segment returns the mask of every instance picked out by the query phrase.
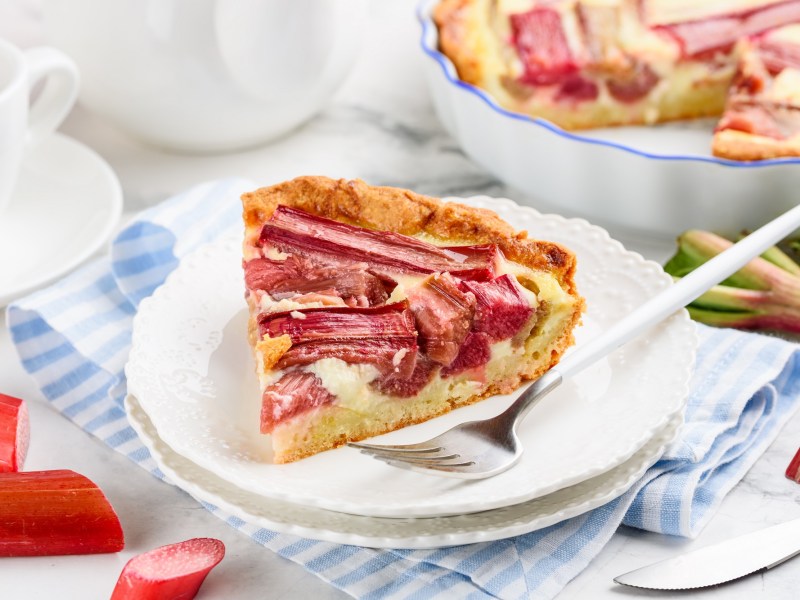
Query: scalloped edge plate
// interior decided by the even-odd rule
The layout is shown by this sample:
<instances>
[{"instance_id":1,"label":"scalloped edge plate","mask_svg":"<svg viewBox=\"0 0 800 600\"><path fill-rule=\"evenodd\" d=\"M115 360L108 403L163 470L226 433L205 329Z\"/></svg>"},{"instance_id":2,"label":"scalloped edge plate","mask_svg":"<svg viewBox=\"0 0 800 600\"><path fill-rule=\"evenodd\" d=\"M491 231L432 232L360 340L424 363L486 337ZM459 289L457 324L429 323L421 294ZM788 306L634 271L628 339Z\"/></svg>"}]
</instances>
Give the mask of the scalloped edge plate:
<instances>
[{"instance_id":1,"label":"scalloped edge plate","mask_svg":"<svg viewBox=\"0 0 800 600\"><path fill-rule=\"evenodd\" d=\"M206 470L172 450L158 435L152 423L136 399L130 395L124 400L129 421L161 470L169 480L199 501L208 503L252 525L278 532L322 541L375 548L398 549L427 549L498 540L528 533L585 513L622 495L660 458L668 445L676 439L683 421L683 413L676 415L648 443L626 462L603 474L575 485L527 502L483 512L456 516L402 519L358 516L271 499L242 489ZM229 515L213 512L226 521Z\"/></svg>"},{"instance_id":2,"label":"scalloped edge plate","mask_svg":"<svg viewBox=\"0 0 800 600\"><path fill-rule=\"evenodd\" d=\"M622 464L647 443L685 405L697 341L695 328L683 310L571 379L541 401L519 430L526 452L517 466L489 480L459 481L394 469L344 446L285 466L272 464L268 437L258 433L259 396L245 335L246 311L242 302L239 240L229 240L203 247L186 257L154 295L142 302L133 326L133 345L126 371L130 393L136 396L163 440L175 451L239 487L272 499L358 515L401 518L458 515L518 504L592 478ZM534 237L562 242L578 254L577 285L589 304L583 326L576 331L577 345L594 336L673 281L658 265L626 250L605 231L582 220L542 214L505 199L478 197L461 200L473 206L489 208ZM425 440L462 421L492 417L510 404L514 396L496 396L438 418L375 438L380 443L407 443Z\"/></svg>"}]
</instances>

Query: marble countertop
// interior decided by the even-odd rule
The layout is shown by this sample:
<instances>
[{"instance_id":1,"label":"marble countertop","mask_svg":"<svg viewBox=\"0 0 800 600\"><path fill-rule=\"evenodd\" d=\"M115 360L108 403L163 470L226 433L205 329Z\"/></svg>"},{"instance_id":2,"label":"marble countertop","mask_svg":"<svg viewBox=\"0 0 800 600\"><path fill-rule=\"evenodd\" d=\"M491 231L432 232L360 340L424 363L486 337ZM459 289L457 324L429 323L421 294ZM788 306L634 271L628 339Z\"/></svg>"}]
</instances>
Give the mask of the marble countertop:
<instances>
[{"instance_id":1,"label":"marble countertop","mask_svg":"<svg viewBox=\"0 0 800 600\"><path fill-rule=\"evenodd\" d=\"M373 184L396 185L439 196L484 194L509 197L548 212L558 210L507 187L467 159L437 121L421 74L413 0L372 3L371 24L360 60L330 105L302 128L270 145L239 153L193 156L173 154L139 144L78 105L60 131L93 148L108 161L120 178L125 196L125 218L198 182L223 176L238 176L269 184L303 174L322 174L334 177L359 177ZM217 519L181 490L161 482L82 431L51 409L19 363L4 325L0 329L0 384L4 392L30 401L33 441L26 469L71 468L88 476L103 488L120 515L128 539L125 551L115 555L5 559L0 562L0 599L58 598L67 599L107 598L124 563L134 555L157 546L199 536L219 537L227 546L227 558L210 576L197 598L336 598L347 597L300 567L266 550ZM641 597L678 598L678 594L646 592L612 584L613 576L678 553L768 525L800 517L800 487L782 476L800 441L800 418L798 414L740 484L728 495L718 513L697 540L684 540L622 528L590 566L563 590L558 599ZM692 597L787 600L796 597L797 562L724 586L692 593ZM642 236L611 227L611 233L628 247L661 262L673 251L673 241ZM51 444L35 443L44 438Z\"/></svg>"}]
</instances>

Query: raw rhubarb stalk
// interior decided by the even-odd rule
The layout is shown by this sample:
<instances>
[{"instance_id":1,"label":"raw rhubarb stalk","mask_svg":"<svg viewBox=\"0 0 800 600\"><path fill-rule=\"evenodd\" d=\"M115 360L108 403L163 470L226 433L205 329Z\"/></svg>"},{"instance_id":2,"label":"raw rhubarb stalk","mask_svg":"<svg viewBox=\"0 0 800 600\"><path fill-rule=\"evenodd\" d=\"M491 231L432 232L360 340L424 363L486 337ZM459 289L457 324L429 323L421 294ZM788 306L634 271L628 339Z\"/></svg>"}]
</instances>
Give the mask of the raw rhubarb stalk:
<instances>
[{"instance_id":1,"label":"raw rhubarb stalk","mask_svg":"<svg viewBox=\"0 0 800 600\"><path fill-rule=\"evenodd\" d=\"M520 79L523 83L534 85L550 85L561 81L579 69L573 58L564 31L560 14L554 9L546 7L537 7L527 12L510 15L512 42L524 66L524 72Z\"/></svg>"},{"instance_id":2,"label":"raw rhubarb stalk","mask_svg":"<svg viewBox=\"0 0 800 600\"><path fill-rule=\"evenodd\" d=\"M291 371L282 376L279 380L266 388L263 393L260 425L262 433L271 433L274 427L281 422L302 413L322 405L331 403L337 398L323 386L321 380L312 373L300 371Z\"/></svg>"},{"instance_id":3,"label":"raw rhubarb stalk","mask_svg":"<svg viewBox=\"0 0 800 600\"><path fill-rule=\"evenodd\" d=\"M263 246L272 246L285 253L295 253L331 264L351 265L355 263L365 263L370 271L381 274L404 273L429 273L449 271L464 278L487 279L493 276L498 256L497 246L492 245L453 247L440 247L397 233L371 230L312 215L303 211L280 205L262 229L259 242Z\"/></svg>"},{"instance_id":4,"label":"raw rhubarb stalk","mask_svg":"<svg viewBox=\"0 0 800 600\"><path fill-rule=\"evenodd\" d=\"M800 267L777 247L773 247L724 281L699 297L687 307L692 318L709 325L760 330L779 330L796 333L800 332ZM732 245L731 241L706 231L691 230L684 233L678 239L679 247L677 252L664 267L666 271L676 277L681 277Z\"/></svg>"},{"instance_id":5,"label":"raw rhubarb stalk","mask_svg":"<svg viewBox=\"0 0 800 600\"><path fill-rule=\"evenodd\" d=\"M195 538L182 542L160 547L132 558L124 567L111 596L111 600L188 600L194 598L209 572L223 559L225 552L224 544L219 540L211 538Z\"/></svg>"},{"instance_id":6,"label":"raw rhubarb stalk","mask_svg":"<svg viewBox=\"0 0 800 600\"><path fill-rule=\"evenodd\" d=\"M349 363L372 363L383 372L397 372L406 377L413 373L417 352L417 335L414 325L414 318L407 304L403 302L378 307L360 308L316 308L261 315L259 325L262 336L276 337L290 335L292 345L277 364L278 368L309 364L323 358L338 358Z\"/></svg>"},{"instance_id":7,"label":"raw rhubarb stalk","mask_svg":"<svg viewBox=\"0 0 800 600\"><path fill-rule=\"evenodd\" d=\"M101 490L88 478L69 470L0 473L0 556L27 556L107 553L120 551L124 545L123 533L119 519Z\"/></svg>"},{"instance_id":8,"label":"raw rhubarb stalk","mask_svg":"<svg viewBox=\"0 0 800 600\"><path fill-rule=\"evenodd\" d=\"M799 449L790 463L786 471L786 477L796 482L800 483L800 449Z\"/></svg>"},{"instance_id":9,"label":"raw rhubarb stalk","mask_svg":"<svg viewBox=\"0 0 800 600\"><path fill-rule=\"evenodd\" d=\"M418 285L408 290L409 302L415 318L420 337L420 347L431 359L445 366L453 362L459 352L460 347L470 330L475 309L475 298L472 293L460 291L456 280L447 273L431 275Z\"/></svg>"},{"instance_id":10,"label":"raw rhubarb stalk","mask_svg":"<svg viewBox=\"0 0 800 600\"><path fill-rule=\"evenodd\" d=\"M24 401L16 397L0 394L0 473L19 471L23 466L29 445L30 435L30 428L27 407Z\"/></svg>"}]
</instances>

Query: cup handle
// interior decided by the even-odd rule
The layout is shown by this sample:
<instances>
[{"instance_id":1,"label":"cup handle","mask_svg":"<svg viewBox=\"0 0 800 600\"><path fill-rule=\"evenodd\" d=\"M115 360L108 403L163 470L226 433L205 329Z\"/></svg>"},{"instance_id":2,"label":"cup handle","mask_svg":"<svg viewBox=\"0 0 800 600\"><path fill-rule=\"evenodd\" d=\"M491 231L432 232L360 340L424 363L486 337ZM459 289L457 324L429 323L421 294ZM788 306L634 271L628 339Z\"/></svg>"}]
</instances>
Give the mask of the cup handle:
<instances>
[{"instance_id":1,"label":"cup handle","mask_svg":"<svg viewBox=\"0 0 800 600\"><path fill-rule=\"evenodd\" d=\"M33 148L44 138L55 131L66 117L76 101L79 85L79 72L74 62L62 52L50 47L37 47L24 52L29 71L28 89L30 94L40 81L45 83L39 95L31 104L28 121L28 128L25 143L26 150Z\"/></svg>"}]
</instances>

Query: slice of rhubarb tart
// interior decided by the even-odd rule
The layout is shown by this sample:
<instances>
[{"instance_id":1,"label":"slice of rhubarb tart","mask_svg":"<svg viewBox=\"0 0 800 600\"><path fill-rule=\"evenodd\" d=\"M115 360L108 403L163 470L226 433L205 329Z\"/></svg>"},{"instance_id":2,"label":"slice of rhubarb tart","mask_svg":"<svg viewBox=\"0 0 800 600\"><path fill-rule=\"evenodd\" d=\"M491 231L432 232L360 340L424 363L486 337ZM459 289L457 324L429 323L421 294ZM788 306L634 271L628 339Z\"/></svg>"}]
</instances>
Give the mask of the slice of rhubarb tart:
<instances>
[{"instance_id":1,"label":"slice of rhubarb tart","mask_svg":"<svg viewBox=\"0 0 800 600\"><path fill-rule=\"evenodd\" d=\"M289 462L354 441L418 423L494 394L511 392L525 380L536 378L555 364L570 344L585 303L574 288L575 256L555 243L529 239L489 211L441 201L401 189L368 186L364 182L303 177L243 195L245 232L243 262L247 302L250 310L249 339L255 356L262 397L261 432L271 435L275 463Z\"/></svg>"}]
</instances>

